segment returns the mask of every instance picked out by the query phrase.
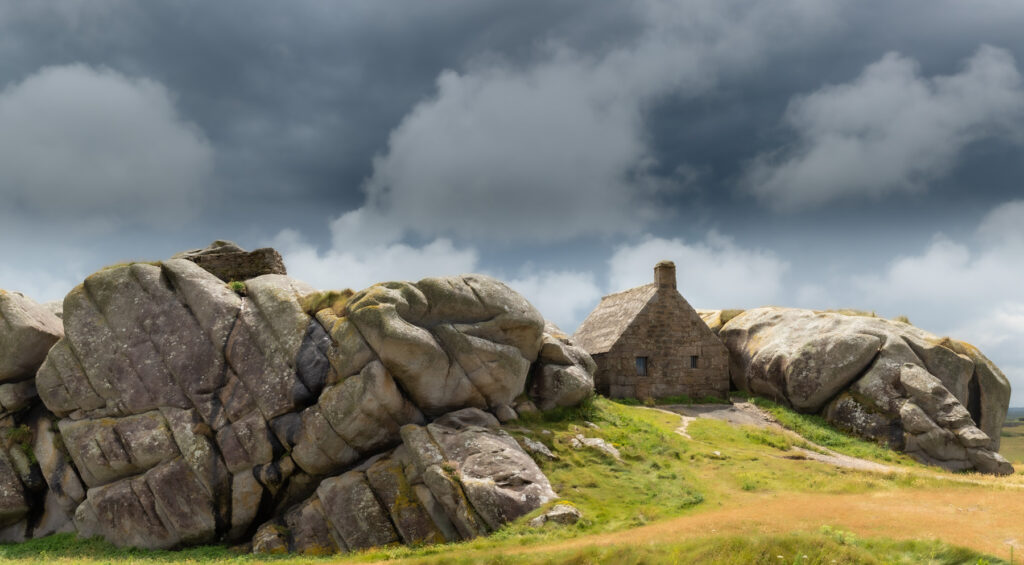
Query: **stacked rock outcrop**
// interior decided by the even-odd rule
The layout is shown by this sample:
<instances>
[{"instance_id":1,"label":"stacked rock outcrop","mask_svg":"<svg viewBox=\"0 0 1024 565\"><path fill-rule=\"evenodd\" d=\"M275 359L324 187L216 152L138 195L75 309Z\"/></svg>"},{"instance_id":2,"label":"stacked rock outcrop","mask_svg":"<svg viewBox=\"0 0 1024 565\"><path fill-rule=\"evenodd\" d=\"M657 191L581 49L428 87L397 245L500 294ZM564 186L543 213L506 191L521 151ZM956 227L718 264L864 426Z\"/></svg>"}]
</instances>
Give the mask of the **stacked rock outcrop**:
<instances>
[{"instance_id":1,"label":"stacked rock outcrop","mask_svg":"<svg viewBox=\"0 0 1024 565\"><path fill-rule=\"evenodd\" d=\"M262 274L231 285L204 269L201 261L182 259L114 266L91 275L64 298L62 321L43 309L53 330L35 362L10 359L9 364L28 367L11 378L33 383L41 401L23 409L31 436L46 506L84 536L99 535L120 546L170 547L219 541L245 542L259 531L255 545L263 550L342 551L397 541L413 543L462 539L482 534L541 505L555 495L543 474L515 442L502 435L494 415L506 420L534 404L556 406L575 404L592 391L592 361L574 351L550 360L540 354L548 340L541 315L527 301L494 278L470 275L378 284L362 291L321 292L282 274ZM10 525L30 513L15 502L0 501L0 514ZM38 524L25 524L23 536L38 535ZM8 339L0 328L0 345Z\"/></svg>"},{"instance_id":2,"label":"stacked rock outcrop","mask_svg":"<svg viewBox=\"0 0 1024 565\"><path fill-rule=\"evenodd\" d=\"M171 259L186 259L196 263L212 274L225 282L242 281L265 274L287 274L281 255L273 248L261 248L248 253L236 244L229 241L217 240L205 248L186 251L175 254Z\"/></svg>"},{"instance_id":3,"label":"stacked rock outcrop","mask_svg":"<svg viewBox=\"0 0 1024 565\"><path fill-rule=\"evenodd\" d=\"M443 416L425 426L410 424L401 429L402 444L396 449L368 460L356 468L321 482L313 495L278 518L261 526L253 538L254 551L270 553L293 551L311 554L326 554L402 542L412 545L457 541L483 535L555 498L548 480L512 437L498 429L499 422L493 415L475 408L466 408Z\"/></svg>"},{"instance_id":4,"label":"stacked rock outcrop","mask_svg":"<svg viewBox=\"0 0 1024 565\"><path fill-rule=\"evenodd\" d=\"M45 358L50 347L63 336L62 322L47 309L19 293L0 290L0 541L20 541L34 532L43 535L67 529L69 520L61 518L58 493L48 492L44 472L60 472L52 467L47 441L52 435L45 410L40 409L34 381L36 370Z\"/></svg>"},{"instance_id":5,"label":"stacked rock outcrop","mask_svg":"<svg viewBox=\"0 0 1024 565\"><path fill-rule=\"evenodd\" d=\"M1013 467L998 454L1000 430L1008 408L1010 389L1008 380L993 363L971 345L931 334L906 323L871 317L785 308L770 307L744 311L718 327L718 333L730 351L730 372L734 388L775 399L805 413L819 413L838 426L906 452L924 462L953 470L973 470L996 474L1013 473ZM708 311L703 315L713 323L721 318Z\"/></svg>"}]
</instances>

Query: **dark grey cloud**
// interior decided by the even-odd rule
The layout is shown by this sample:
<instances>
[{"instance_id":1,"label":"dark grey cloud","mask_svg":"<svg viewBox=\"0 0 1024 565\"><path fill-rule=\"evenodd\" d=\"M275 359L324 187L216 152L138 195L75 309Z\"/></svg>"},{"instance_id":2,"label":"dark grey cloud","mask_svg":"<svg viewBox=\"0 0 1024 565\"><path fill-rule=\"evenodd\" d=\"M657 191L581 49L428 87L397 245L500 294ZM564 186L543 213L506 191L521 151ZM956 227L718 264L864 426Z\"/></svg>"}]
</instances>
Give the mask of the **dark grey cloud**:
<instances>
[{"instance_id":1,"label":"dark grey cloud","mask_svg":"<svg viewBox=\"0 0 1024 565\"><path fill-rule=\"evenodd\" d=\"M453 3L304 2L141 2L97 1L5 4L0 33L6 52L0 67L0 78L19 81L44 66L81 62L156 81L175 93L183 116L198 123L218 149L217 176L213 205L223 208L247 207L257 213L284 207L353 207L361 201L360 184L369 171L370 158L384 147L388 133L415 102L431 94L437 73L489 53L513 60L528 60L549 35L589 50L631 31L629 14L613 6L589 10L590 18L576 18L584 2L550 3L457 2Z\"/></svg>"},{"instance_id":2,"label":"dark grey cloud","mask_svg":"<svg viewBox=\"0 0 1024 565\"><path fill-rule=\"evenodd\" d=\"M1004 136L1024 143L1024 82L1010 52L984 44L966 63L958 74L921 78L918 63L892 51L865 68L862 74L850 83L823 86L820 90L792 98L784 117L785 124L797 133L799 140L789 147L760 153L748 167L744 184L752 194L770 206L781 209L812 207L852 197L876 198L896 191L925 192L933 180L945 176L955 165L963 148L979 140Z\"/></svg>"},{"instance_id":3,"label":"dark grey cloud","mask_svg":"<svg viewBox=\"0 0 1024 565\"><path fill-rule=\"evenodd\" d=\"M201 191L211 180L213 148L198 127L181 119L168 92L162 85L147 79L134 80L112 70L78 64L45 68L0 92L0 197L6 204L5 214L29 214L63 222L79 219L109 221L127 217L140 222L163 224L192 216L200 204Z\"/></svg>"}]
</instances>

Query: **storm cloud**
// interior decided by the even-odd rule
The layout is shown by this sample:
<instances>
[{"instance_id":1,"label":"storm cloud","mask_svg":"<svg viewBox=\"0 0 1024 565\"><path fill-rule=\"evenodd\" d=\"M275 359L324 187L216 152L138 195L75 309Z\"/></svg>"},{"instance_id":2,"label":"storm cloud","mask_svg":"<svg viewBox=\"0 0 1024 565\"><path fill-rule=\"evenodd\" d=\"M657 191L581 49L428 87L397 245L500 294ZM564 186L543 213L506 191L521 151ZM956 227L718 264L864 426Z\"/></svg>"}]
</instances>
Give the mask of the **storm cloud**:
<instances>
[{"instance_id":1,"label":"storm cloud","mask_svg":"<svg viewBox=\"0 0 1024 565\"><path fill-rule=\"evenodd\" d=\"M143 78L130 78L109 69L95 69L81 64L45 68L0 92L0 196L8 206L4 212L20 211L66 221L74 217L114 219L126 216L145 222L173 221L196 210L203 189L209 184L214 153L210 143L196 125L183 120L175 109L173 97L162 84Z\"/></svg>"},{"instance_id":2,"label":"storm cloud","mask_svg":"<svg viewBox=\"0 0 1024 565\"><path fill-rule=\"evenodd\" d=\"M878 197L893 191L927 191L929 183L947 174L955 165L961 153L970 143L1000 135L1024 142L1024 85L1011 52L985 45L966 61L961 72L949 76L922 77L917 62L892 51L868 67L851 83L825 86L813 93L792 99L783 120L799 139L790 146L758 155L745 179L750 191L764 202L781 209L819 206L831 201L855 196Z\"/></svg>"},{"instance_id":3,"label":"storm cloud","mask_svg":"<svg viewBox=\"0 0 1024 565\"><path fill-rule=\"evenodd\" d=\"M1023 168L1021 62L1024 58L1024 4L1014 2L741 0L639 0L634 2L457 0L449 2L184 1L63 0L0 3L0 286L55 300L97 268L119 261L157 259L225 237L250 248L270 244L282 249L290 273L323 288L361 287L379 280L477 271L507 280L569 332L606 293L649 282L654 261L676 260L681 293L700 307L744 307L770 303L818 308L852 307L908 317L925 328L978 342L1024 391L1024 354L1018 351L1023 274L1018 268Z\"/></svg>"},{"instance_id":4,"label":"storm cloud","mask_svg":"<svg viewBox=\"0 0 1024 565\"><path fill-rule=\"evenodd\" d=\"M367 206L373 213L423 234L452 233L475 238L542 240L600 233L632 232L662 215L658 197L679 190L684 182L649 174L656 163L643 120L644 111L661 95L695 97L714 88L720 75L745 69L788 44L785 38L829 26L834 15L827 6L795 1L750 4L745 2L690 2L682 13L674 3L653 0L634 3L644 31L626 44L597 54L582 52L552 40L545 44L540 60L524 65L492 58L471 62L466 71L445 70L438 76L436 94L416 105L390 134L387 151L373 160L373 173L366 184Z\"/></svg>"}]
</instances>

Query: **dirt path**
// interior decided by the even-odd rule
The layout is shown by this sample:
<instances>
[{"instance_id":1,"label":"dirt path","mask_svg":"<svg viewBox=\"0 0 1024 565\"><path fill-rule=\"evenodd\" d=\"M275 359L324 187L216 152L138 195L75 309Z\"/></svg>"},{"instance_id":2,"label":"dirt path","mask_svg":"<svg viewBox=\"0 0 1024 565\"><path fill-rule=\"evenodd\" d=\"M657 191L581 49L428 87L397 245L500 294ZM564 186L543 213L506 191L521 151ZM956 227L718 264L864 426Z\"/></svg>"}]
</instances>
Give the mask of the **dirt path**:
<instances>
[{"instance_id":1,"label":"dirt path","mask_svg":"<svg viewBox=\"0 0 1024 565\"><path fill-rule=\"evenodd\" d=\"M721 420L736 426L751 426L774 429L796 436L796 434L780 425L766 412L749 402L738 402L731 404L677 405L666 405L654 409L679 415L682 423L675 431L688 439L692 439L687 431L688 425L698 418L707 418ZM816 444L801 437L801 439L814 446L814 451L794 446L785 457L795 459L805 459L818 461L839 467L866 471L888 473L904 473L904 469L842 454Z\"/></svg>"},{"instance_id":2,"label":"dirt path","mask_svg":"<svg viewBox=\"0 0 1024 565\"><path fill-rule=\"evenodd\" d=\"M985 491L953 488L943 489L885 491L867 494L841 494L792 493L738 496L725 507L618 532L588 536L556 543L525 547L515 551L524 553L553 552L595 545L638 544L671 540L675 541L716 534L779 534L791 532L814 532L824 525L852 532L861 537L883 537L897 539L936 539L1006 558L1009 551L1008 542L1015 543L1017 555L1024 544L1024 526L1019 519L1024 505L1024 491Z\"/></svg>"}]
</instances>

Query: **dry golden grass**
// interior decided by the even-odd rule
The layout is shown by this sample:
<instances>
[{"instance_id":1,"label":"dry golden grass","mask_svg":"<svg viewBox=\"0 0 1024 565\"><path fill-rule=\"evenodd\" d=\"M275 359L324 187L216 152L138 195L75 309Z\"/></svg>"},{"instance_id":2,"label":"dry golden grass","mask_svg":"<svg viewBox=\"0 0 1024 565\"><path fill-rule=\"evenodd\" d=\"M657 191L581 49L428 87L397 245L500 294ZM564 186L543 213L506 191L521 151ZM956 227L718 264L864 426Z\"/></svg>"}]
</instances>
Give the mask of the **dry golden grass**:
<instances>
[{"instance_id":1,"label":"dry golden grass","mask_svg":"<svg viewBox=\"0 0 1024 565\"><path fill-rule=\"evenodd\" d=\"M1010 552L1008 542L1015 543L1017 556L1024 554L1024 526L1019 517L1024 505L1024 489L995 490L954 487L945 488L887 490L869 494L780 493L739 495L720 507L631 529L521 547L501 548L504 555L533 554L554 554L596 546L638 545L680 541L714 535L771 535L795 532L818 532L824 525L850 532L864 538L875 537L902 540L939 540L992 555L1005 556ZM493 554L493 548L478 551L460 552L460 558L486 557Z\"/></svg>"}]
</instances>

